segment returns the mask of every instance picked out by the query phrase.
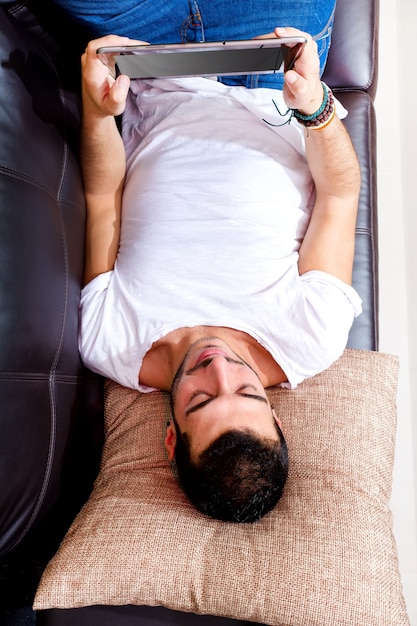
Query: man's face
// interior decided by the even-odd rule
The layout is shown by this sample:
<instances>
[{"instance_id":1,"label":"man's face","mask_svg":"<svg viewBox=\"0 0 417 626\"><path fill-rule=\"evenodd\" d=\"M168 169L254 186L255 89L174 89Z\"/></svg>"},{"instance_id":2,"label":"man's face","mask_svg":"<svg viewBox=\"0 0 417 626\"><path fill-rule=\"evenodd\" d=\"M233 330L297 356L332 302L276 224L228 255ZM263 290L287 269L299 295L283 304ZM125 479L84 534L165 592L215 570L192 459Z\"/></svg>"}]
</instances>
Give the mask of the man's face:
<instances>
[{"instance_id":1,"label":"man's face","mask_svg":"<svg viewBox=\"0 0 417 626\"><path fill-rule=\"evenodd\" d=\"M221 339L214 337L197 340L189 349L175 377L171 390L175 417L179 428L190 436L192 452L197 455L207 448L220 434L233 429L240 430L249 429L260 436L276 440L278 436L271 407L260 379L254 370ZM174 457L175 443L175 430L171 425L168 430L166 442L170 458Z\"/></svg>"}]
</instances>

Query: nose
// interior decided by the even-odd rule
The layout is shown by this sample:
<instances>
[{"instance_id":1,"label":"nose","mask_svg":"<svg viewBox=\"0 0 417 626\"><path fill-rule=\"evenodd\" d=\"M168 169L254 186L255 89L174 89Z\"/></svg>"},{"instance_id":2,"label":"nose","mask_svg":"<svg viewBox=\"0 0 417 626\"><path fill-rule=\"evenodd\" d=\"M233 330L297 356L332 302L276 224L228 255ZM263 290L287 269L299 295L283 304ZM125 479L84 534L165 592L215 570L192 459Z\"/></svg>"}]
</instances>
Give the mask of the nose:
<instances>
[{"instance_id":1,"label":"nose","mask_svg":"<svg viewBox=\"0 0 417 626\"><path fill-rule=\"evenodd\" d=\"M223 355L215 355L207 367L206 371L212 379L217 385L217 389L218 393L227 393L231 391L232 387L232 381L233 369L237 367L237 365L229 362Z\"/></svg>"}]
</instances>

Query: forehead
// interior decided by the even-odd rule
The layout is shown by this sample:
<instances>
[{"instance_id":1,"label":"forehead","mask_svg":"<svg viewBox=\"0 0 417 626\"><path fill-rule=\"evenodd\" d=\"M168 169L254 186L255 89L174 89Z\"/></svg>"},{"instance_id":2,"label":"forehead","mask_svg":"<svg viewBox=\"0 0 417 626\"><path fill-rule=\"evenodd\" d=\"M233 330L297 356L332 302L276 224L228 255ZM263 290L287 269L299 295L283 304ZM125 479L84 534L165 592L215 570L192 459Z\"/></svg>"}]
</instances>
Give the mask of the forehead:
<instances>
[{"instance_id":1,"label":"forehead","mask_svg":"<svg viewBox=\"0 0 417 626\"><path fill-rule=\"evenodd\" d=\"M176 425L180 438L186 437L194 454L198 454L205 449L219 437L228 432L232 431L247 432L262 439L278 441L280 439L278 427L269 404L252 402L247 398L242 398L237 400L232 408L225 403L221 404L219 398L219 407L213 403L194 413L187 416L177 416Z\"/></svg>"}]
</instances>

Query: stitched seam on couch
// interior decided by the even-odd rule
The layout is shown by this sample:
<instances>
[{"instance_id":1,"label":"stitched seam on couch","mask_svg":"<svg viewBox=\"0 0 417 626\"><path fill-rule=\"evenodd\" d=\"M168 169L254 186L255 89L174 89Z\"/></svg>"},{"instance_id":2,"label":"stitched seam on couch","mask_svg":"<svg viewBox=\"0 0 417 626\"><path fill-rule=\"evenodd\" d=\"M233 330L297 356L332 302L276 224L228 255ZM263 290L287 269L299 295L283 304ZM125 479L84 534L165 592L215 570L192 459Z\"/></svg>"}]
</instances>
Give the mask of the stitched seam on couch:
<instances>
[{"instance_id":1,"label":"stitched seam on couch","mask_svg":"<svg viewBox=\"0 0 417 626\"><path fill-rule=\"evenodd\" d=\"M355 232L355 234L360 235L370 236L372 239L374 236L374 232L371 228L367 227L356 227Z\"/></svg>"},{"instance_id":2,"label":"stitched seam on couch","mask_svg":"<svg viewBox=\"0 0 417 626\"><path fill-rule=\"evenodd\" d=\"M24 373L16 372L0 372L0 384L2 381L9 382L39 382L44 381L49 383L51 377L51 373L32 373L28 372ZM63 374L58 374L54 373L52 376L54 383L65 384L71 384L75 383L80 384L95 382L102 384L93 374L90 376L81 374L77 375Z\"/></svg>"},{"instance_id":3,"label":"stitched seam on couch","mask_svg":"<svg viewBox=\"0 0 417 626\"><path fill-rule=\"evenodd\" d=\"M55 199L57 203L70 207L75 208L79 210L81 206L77 203L51 192L51 191L47 186L43 185L36 179L23 173L7 167L0 165L0 175L4 175L37 188L44 192L48 197ZM61 188L62 184L60 183L59 187Z\"/></svg>"}]
</instances>

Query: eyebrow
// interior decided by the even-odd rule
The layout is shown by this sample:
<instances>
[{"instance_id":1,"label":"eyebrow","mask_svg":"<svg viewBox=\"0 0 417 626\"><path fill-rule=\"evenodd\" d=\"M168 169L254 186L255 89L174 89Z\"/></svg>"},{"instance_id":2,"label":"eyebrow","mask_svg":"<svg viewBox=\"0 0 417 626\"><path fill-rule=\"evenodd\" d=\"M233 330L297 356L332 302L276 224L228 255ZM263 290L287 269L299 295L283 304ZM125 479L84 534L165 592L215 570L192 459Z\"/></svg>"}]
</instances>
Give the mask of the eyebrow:
<instances>
[{"instance_id":1,"label":"eyebrow","mask_svg":"<svg viewBox=\"0 0 417 626\"><path fill-rule=\"evenodd\" d=\"M214 401L218 396L214 396L207 399L185 411L185 416L188 416L193 413L204 407ZM265 404L268 404L268 400L263 396L255 394L241 393L236 392L236 396L237 395L259 401Z\"/></svg>"}]
</instances>

